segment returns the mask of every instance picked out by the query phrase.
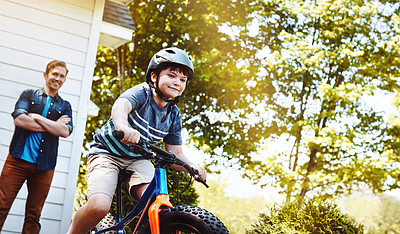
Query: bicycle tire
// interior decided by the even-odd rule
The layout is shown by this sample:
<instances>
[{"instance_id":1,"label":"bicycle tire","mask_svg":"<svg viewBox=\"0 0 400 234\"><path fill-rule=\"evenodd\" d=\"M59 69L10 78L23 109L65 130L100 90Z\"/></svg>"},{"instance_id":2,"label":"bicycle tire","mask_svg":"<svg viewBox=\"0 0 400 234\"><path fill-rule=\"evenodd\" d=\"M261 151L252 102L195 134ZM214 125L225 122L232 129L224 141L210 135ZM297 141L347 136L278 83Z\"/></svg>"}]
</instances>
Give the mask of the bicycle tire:
<instances>
[{"instance_id":1,"label":"bicycle tire","mask_svg":"<svg viewBox=\"0 0 400 234\"><path fill-rule=\"evenodd\" d=\"M108 212L104 218L92 229L91 233L94 233L98 231L115 225L116 224L116 220L114 216L109 212ZM105 232L104 234L116 234L116 231L107 231L109 232Z\"/></svg>"},{"instance_id":2,"label":"bicycle tire","mask_svg":"<svg viewBox=\"0 0 400 234\"><path fill-rule=\"evenodd\" d=\"M229 234L228 230L222 222L215 216L211 213L204 209L198 207L183 205L172 207L160 211L159 214L160 226L160 230L161 234L177 233L178 230L183 234L191 233L202 234ZM146 223L139 228L137 234L147 234L151 233L149 223Z\"/></svg>"}]
</instances>

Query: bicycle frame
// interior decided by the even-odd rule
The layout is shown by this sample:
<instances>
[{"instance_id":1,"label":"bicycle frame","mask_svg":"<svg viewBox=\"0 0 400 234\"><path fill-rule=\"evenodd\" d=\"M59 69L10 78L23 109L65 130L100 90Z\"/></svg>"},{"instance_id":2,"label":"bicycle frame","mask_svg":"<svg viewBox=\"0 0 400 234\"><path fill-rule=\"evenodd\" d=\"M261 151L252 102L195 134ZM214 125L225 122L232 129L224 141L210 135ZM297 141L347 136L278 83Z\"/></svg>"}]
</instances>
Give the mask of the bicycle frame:
<instances>
[{"instance_id":1,"label":"bicycle frame","mask_svg":"<svg viewBox=\"0 0 400 234\"><path fill-rule=\"evenodd\" d=\"M123 233L124 227L130 223L135 217L139 215L142 210L143 212L137 225L136 228L139 227L144 217L146 217L149 219L151 231L152 234L160 234L159 221L158 213L160 209L164 209L172 206L169 200L168 192L167 187L167 183L166 170L163 168L158 168L155 170L155 174L151 182L138 202L132 211L121 220L117 220L118 222L117 224L111 227L97 231L96 234L104 233L107 231L115 231L118 233Z\"/></svg>"}]
</instances>

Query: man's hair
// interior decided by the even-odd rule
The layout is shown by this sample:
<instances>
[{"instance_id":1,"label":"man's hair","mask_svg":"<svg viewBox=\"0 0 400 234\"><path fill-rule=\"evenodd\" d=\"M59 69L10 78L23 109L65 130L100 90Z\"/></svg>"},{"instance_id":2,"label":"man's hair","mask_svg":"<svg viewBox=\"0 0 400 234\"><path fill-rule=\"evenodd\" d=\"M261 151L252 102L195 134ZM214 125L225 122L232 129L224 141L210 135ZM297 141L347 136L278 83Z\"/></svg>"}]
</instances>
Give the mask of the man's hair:
<instances>
[{"instance_id":1,"label":"man's hair","mask_svg":"<svg viewBox=\"0 0 400 234\"><path fill-rule=\"evenodd\" d=\"M58 66L64 67L66 70L66 75L68 74L68 70L65 62L57 60L56 60L49 62L47 65L46 70L46 74L50 74L48 73L53 69Z\"/></svg>"}]
</instances>

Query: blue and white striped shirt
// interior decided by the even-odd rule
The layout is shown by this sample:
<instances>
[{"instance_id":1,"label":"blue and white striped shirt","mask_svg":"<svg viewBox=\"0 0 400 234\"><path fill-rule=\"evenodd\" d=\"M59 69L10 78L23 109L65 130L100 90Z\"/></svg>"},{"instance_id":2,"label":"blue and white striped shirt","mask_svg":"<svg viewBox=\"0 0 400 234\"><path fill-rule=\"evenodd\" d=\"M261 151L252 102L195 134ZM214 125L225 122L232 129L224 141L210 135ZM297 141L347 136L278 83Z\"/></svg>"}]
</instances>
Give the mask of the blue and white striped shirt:
<instances>
[{"instance_id":1,"label":"blue and white striped shirt","mask_svg":"<svg viewBox=\"0 0 400 234\"><path fill-rule=\"evenodd\" d=\"M157 105L157 104L154 100L151 89L147 83L142 83L131 88L124 92L119 98L126 98L132 103L132 110L128 117L128 122L131 127L134 128L140 132L142 138L153 144L162 140L167 144L176 145L181 145L182 143L181 135L182 123L179 109L174 105L170 103L164 108ZM89 153L89 155L104 153L116 156L129 157L139 157L140 155L133 153L129 151L129 146L121 142L114 137L113 137L112 133L116 128L111 117L107 122L94 137L95 142L91 146ZM162 120L167 111L169 105L173 105L169 108L171 108L164 121Z\"/></svg>"}]
</instances>

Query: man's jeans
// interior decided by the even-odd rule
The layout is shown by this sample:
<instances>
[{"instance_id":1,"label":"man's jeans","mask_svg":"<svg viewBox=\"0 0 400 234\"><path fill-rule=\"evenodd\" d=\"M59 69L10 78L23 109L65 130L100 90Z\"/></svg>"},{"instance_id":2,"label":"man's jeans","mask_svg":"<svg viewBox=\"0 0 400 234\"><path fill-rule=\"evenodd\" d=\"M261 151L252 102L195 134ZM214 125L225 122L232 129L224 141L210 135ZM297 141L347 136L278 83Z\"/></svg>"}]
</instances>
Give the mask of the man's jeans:
<instances>
[{"instance_id":1,"label":"man's jeans","mask_svg":"<svg viewBox=\"0 0 400 234\"><path fill-rule=\"evenodd\" d=\"M29 233L39 233L40 229L40 225L39 221L42 209L48 194L54 173L54 169L45 171L36 169L36 164L30 163L12 156L8 155L7 159L4 165L0 178L0 230L1 230L13 202L24 182L27 181L28 195L26 203L25 216L25 221L23 227L22 234Z\"/></svg>"}]
</instances>

